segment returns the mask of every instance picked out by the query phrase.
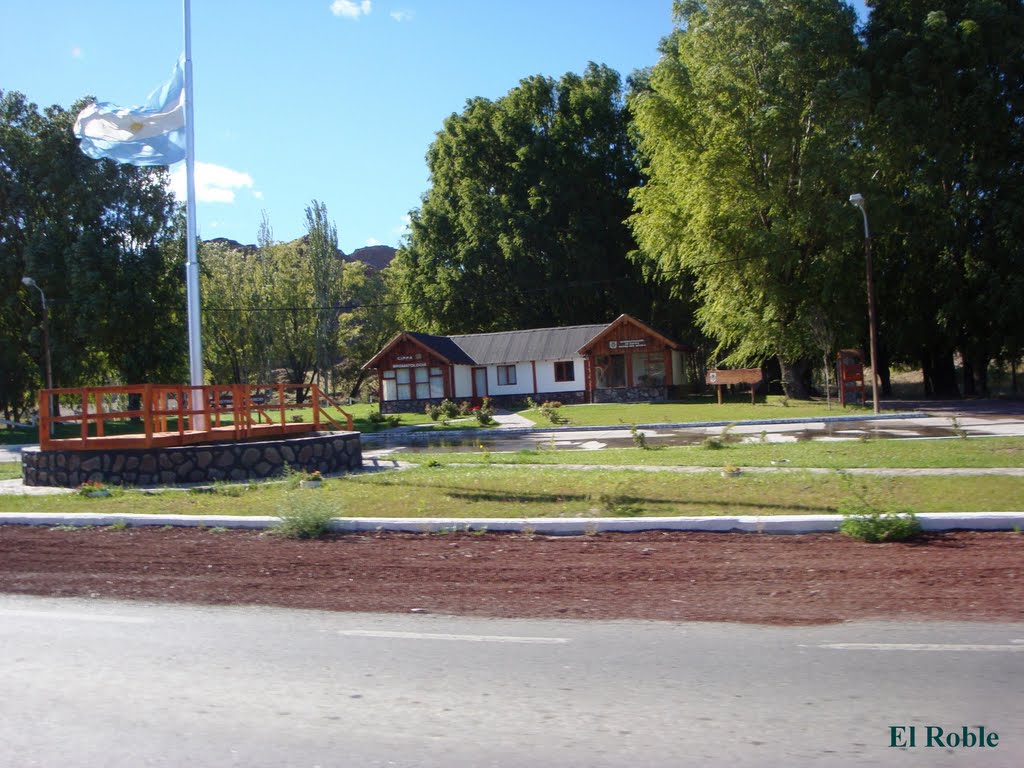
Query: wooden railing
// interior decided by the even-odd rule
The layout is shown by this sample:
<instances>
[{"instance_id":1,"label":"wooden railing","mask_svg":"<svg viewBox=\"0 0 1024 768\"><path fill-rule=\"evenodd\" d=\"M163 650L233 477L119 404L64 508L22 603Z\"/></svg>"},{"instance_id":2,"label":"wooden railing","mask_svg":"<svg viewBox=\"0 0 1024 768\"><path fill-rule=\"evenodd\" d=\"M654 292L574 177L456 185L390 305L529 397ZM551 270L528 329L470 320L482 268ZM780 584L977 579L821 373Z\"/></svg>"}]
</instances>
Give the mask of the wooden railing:
<instances>
[{"instance_id":1,"label":"wooden railing","mask_svg":"<svg viewBox=\"0 0 1024 768\"><path fill-rule=\"evenodd\" d=\"M340 429L354 430L352 417L314 385L281 384L271 385L207 385L203 386L146 384L142 385L54 389L41 391L39 397L39 429L41 450L102 450L106 448L146 448L231 440L242 440L319 431L324 424ZM50 411L51 395L58 395L69 413L54 416ZM344 419L344 425L324 408L335 408ZM300 390L308 390L308 402L297 403ZM311 422L297 414L296 410L311 411ZM72 434L57 425L77 424Z\"/></svg>"}]
</instances>

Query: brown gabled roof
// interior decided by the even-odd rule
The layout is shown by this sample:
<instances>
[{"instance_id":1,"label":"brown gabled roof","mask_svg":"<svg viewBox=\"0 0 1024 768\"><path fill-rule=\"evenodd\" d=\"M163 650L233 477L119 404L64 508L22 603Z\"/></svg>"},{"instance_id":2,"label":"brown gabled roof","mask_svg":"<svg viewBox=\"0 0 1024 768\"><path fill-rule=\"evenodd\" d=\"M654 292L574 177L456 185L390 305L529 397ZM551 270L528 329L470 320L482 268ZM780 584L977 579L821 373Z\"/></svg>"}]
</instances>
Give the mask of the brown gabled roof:
<instances>
[{"instance_id":1,"label":"brown gabled roof","mask_svg":"<svg viewBox=\"0 0 1024 768\"><path fill-rule=\"evenodd\" d=\"M400 332L394 337L369 361L363 365L362 369L374 369L378 361L395 345L403 340L408 340L420 347L425 351L431 353L446 363L459 364L473 364L473 360L469 358L463 350L453 343L450 337L434 335L416 332Z\"/></svg>"},{"instance_id":2,"label":"brown gabled roof","mask_svg":"<svg viewBox=\"0 0 1024 768\"><path fill-rule=\"evenodd\" d=\"M633 325L643 332L660 340L666 345L677 350L683 350L683 346L665 336L645 323L627 314L623 314L606 326L597 334L578 349L578 354L583 355L606 335L625 324Z\"/></svg>"}]
</instances>

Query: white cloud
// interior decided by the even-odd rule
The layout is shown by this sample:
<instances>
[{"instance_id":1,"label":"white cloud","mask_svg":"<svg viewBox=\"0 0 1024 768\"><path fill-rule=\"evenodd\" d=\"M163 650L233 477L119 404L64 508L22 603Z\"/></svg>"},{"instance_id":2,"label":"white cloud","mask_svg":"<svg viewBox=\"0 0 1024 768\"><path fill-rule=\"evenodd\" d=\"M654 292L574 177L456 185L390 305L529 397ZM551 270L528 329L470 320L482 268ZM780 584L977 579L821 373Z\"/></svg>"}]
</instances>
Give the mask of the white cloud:
<instances>
[{"instance_id":1,"label":"white cloud","mask_svg":"<svg viewBox=\"0 0 1024 768\"><path fill-rule=\"evenodd\" d=\"M195 168L196 201L207 203L234 203L237 190L245 188L251 189L254 185L253 179L249 174L214 164L197 162ZM186 200L186 174L184 164L179 164L171 173L169 187L179 201Z\"/></svg>"},{"instance_id":2,"label":"white cloud","mask_svg":"<svg viewBox=\"0 0 1024 768\"><path fill-rule=\"evenodd\" d=\"M356 0L333 0L330 6L330 10L334 15L353 19L357 19L362 15L368 15L371 11L371 0L361 0L361 2L356 2Z\"/></svg>"},{"instance_id":3,"label":"white cloud","mask_svg":"<svg viewBox=\"0 0 1024 768\"><path fill-rule=\"evenodd\" d=\"M264 197L264 193L260 190L255 190L251 193L253 197L258 200L262 200Z\"/></svg>"},{"instance_id":4,"label":"white cloud","mask_svg":"<svg viewBox=\"0 0 1024 768\"><path fill-rule=\"evenodd\" d=\"M366 247L371 247L381 245L381 241L373 237L369 237L365 242Z\"/></svg>"},{"instance_id":5,"label":"white cloud","mask_svg":"<svg viewBox=\"0 0 1024 768\"><path fill-rule=\"evenodd\" d=\"M77 59L81 59L83 56L83 52L82 48L78 46L74 46L71 50L71 54L72 58Z\"/></svg>"},{"instance_id":6,"label":"white cloud","mask_svg":"<svg viewBox=\"0 0 1024 768\"><path fill-rule=\"evenodd\" d=\"M407 234L411 226L411 216L408 214L404 214L401 219L401 225L397 226L392 232L393 235L397 237L401 237Z\"/></svg>"},{"instance_id":7,"label":"white cloud","mask_svg":"<svg viewBox=\"0 0 1024 768\"><path fill-rule=\"evenodd\" d=\"M389 14L391 18L400 23L402 22L411 21L415 18L415 12L412 10L403 9L390 12Z\"/></svg>"}]
</instances>

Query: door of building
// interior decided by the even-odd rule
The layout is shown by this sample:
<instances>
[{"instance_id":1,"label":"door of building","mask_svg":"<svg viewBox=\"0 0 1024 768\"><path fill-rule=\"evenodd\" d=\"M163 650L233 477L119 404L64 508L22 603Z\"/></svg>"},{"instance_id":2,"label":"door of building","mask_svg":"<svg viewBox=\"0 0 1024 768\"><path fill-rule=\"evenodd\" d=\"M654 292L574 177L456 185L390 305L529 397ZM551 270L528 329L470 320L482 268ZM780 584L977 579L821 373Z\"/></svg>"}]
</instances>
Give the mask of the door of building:
<instances>
[{"instance_id":1,"label":"door of building","mask_svg":"<svg viewBox=\"0 0 1024 768\"><path fill-rule=\"evenodd\" d=\"M476 367L472 369L473 391L473 396L474 400L479 400L488 396L487 379L487 371L486 367Z\"/></svg>"}]
</instances>

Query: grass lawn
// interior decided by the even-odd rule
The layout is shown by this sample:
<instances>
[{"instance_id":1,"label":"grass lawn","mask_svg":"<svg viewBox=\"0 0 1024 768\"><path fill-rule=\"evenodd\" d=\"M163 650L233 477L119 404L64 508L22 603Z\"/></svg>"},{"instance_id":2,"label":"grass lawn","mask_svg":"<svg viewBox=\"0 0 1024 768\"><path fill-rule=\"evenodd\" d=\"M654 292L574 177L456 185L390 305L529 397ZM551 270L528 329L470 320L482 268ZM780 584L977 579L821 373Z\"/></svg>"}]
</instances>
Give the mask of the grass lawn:
<instances>
[{"instance_id":1,"label":"grass lawn","mask_svg":"<svg viewBox=\"0 0 1024 768\"><path fill-rule=\"evenodd\" d=\"M663 403L566 405L557 410L568 425L589 426L703 422L727 422L849 415L871 415L871 409L864 407L840 407L835 401L830 410L824 401L808 401L786 400L779 396L769 396L766 401L751 405L749 398L731 398L719 406L714 396L690 397L683 401ZM538 426L546 426L551 423L535 408L519 412L524 416L536 422Z\"/></svg>"},{"instance_id":2,"label":"grass lawn","mask_svg":"<svg viewBox=\"0 0 1024 768\"><path fill-rule=\"evenodd\" d=\"M715 450L699 446L674 446L649 449L627 448L605 449L595 451L546 449L524 450L508 453L467 452L463 453L399 453L400 460L422 464L431 463L560 464L643 465L674 466L770 466L774 462L793 467L837 468L869 468L1024 467L1024 438L992 438L921 440L877 440L832 442L808 441L793 443L729 443Z\"/></svg>"},{"instance_id":3,"label":"grass lawn","mask_svg":"<svg viewBox=\"0 0 1024 768\"><path fill-rule=\"evenodd\" d=\"M211 493L176 491L151 494L117 491L110 498L94 499L75 496L0 496L0 512L273 515L308 502L327 505L336 516L555 517L628 514L635 515L811 514L836 512L841 499L861 497L882 508L905 507L918 512L1017 510L1024 495L1024 477L853 477L836 473L745 474L738 478L724 478L714 472L693 474L655 473L632 470L590 470L504 466L421 466L407 470L360 474L329 480L318 490L293 490L285 483L263 483L246 486L219 486Z\"/></svg>"}]
</instances>

